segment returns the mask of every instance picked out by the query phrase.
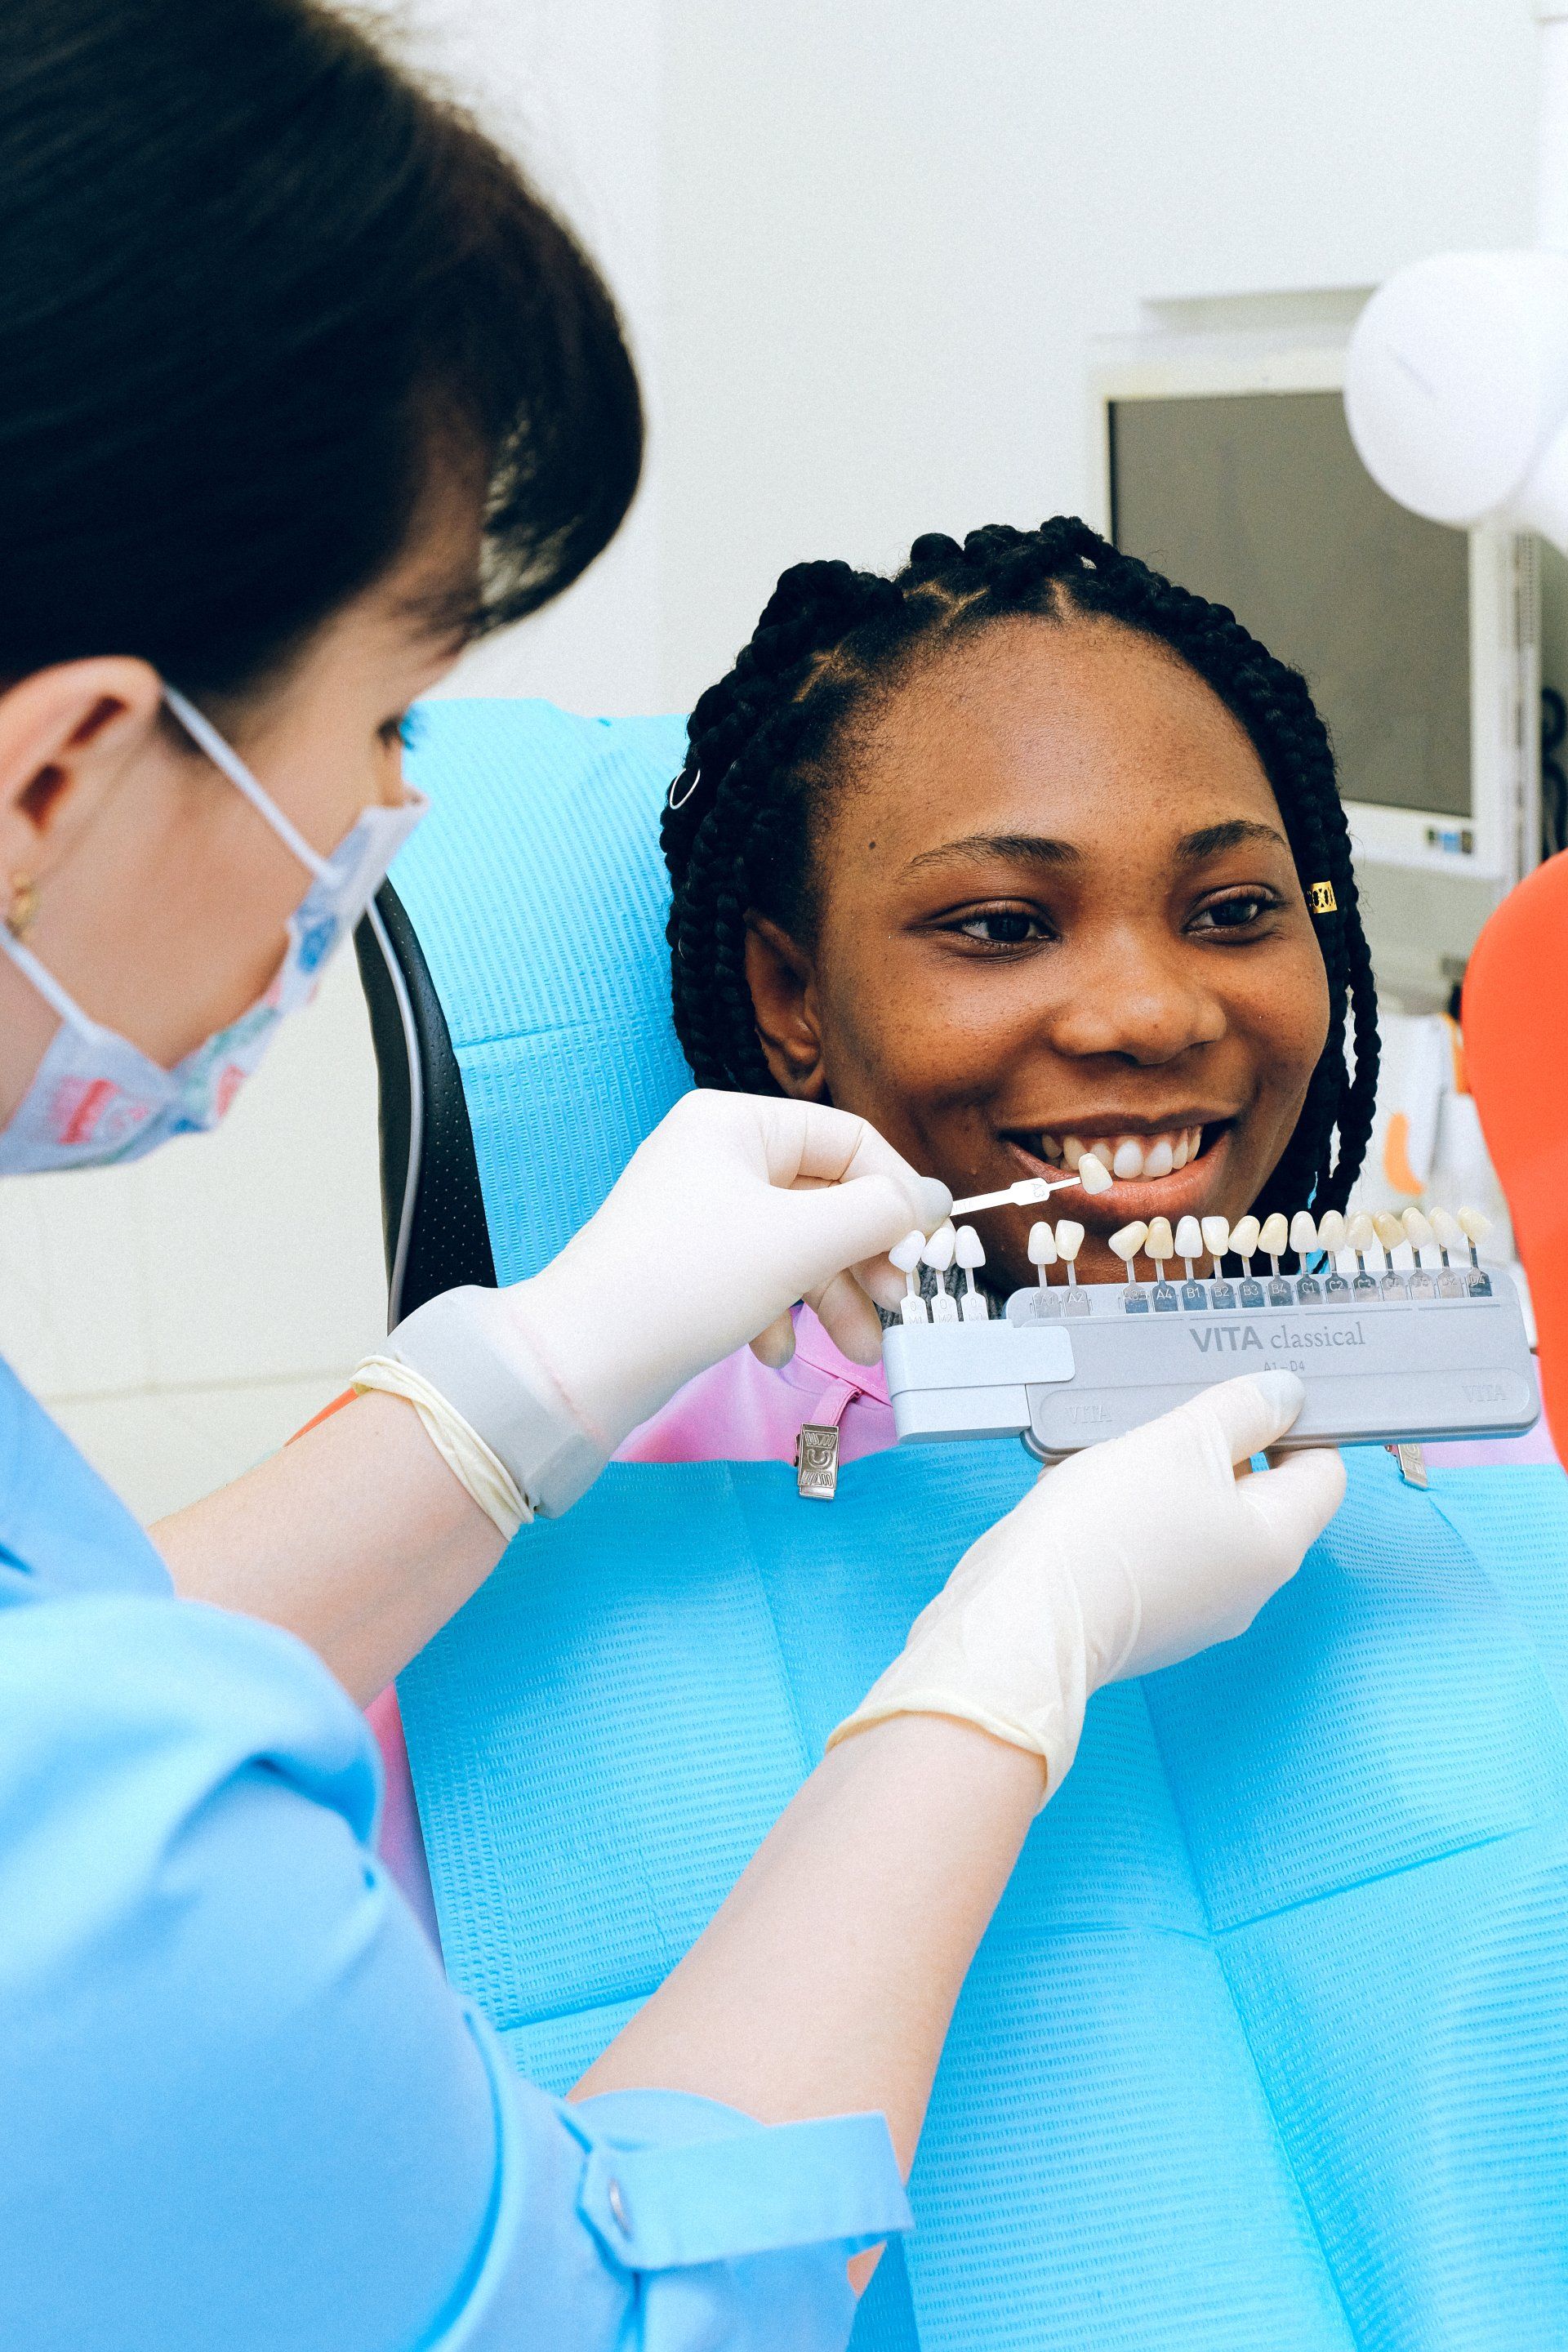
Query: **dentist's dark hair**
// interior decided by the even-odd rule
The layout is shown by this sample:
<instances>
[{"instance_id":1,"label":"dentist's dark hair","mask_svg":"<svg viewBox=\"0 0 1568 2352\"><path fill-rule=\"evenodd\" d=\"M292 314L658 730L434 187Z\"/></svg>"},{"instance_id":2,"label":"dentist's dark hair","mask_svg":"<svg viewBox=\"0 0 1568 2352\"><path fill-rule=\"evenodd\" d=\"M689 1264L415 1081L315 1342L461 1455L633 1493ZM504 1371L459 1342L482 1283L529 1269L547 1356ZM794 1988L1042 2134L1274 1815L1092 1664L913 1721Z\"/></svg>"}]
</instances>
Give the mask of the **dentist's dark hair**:
<instances>
[{"instance_id":1,"label":"dentist's dark hair","mask_svg":"<svg viewBox=\"0 0 1568 2352\"><path fill-rule=\"evenodd\" d=\"M732 670L700 698L691 718L687 761L671 788L661 836L674 892L668 925L675 1024L698 1085L776 1094L762 1048L745 971L746 917L755 910L806 940L814 932L813 850L818 810L841 777L847 732L858 712L891 691L922 659L1000 621L1026 614L1057 625L1077 614L1110 620L1165 645L1205 680L1247 731L1272 786L1310 907L1313 884L1328 883L1335 906L1313 918L1331 995L1330 1031L1294 1134L1255 1208L1343 1208L1370 1140L1378 1062L1375 992L1331 744L1304 680L1250 635L1229 611L1177 587L1074 519L1058 517L1032 531L991 525L958 541L937 533L915 541L907 566L890 580L837 562L804 562L784 572Z\"/></svg>"},{"instance_id":2,"label":"dentist's dark hair","mask_svg":"<svg viewBox=\"0 0 1568 2352\"><path fill-rule=\"evenodd\" d=\"M616 530L639 477L643 428L636 378L610 297L588 258L506 155L461 111L393 62L358 25L310 0L9 0L0 16L0 678L84 655L138 654L189 692L241 693L280 667L330 614L380 577L412 546L448 485L485 512L482 583L437 621L469 635L534 610L574 579Z\"/></svg>"}]
</instances>

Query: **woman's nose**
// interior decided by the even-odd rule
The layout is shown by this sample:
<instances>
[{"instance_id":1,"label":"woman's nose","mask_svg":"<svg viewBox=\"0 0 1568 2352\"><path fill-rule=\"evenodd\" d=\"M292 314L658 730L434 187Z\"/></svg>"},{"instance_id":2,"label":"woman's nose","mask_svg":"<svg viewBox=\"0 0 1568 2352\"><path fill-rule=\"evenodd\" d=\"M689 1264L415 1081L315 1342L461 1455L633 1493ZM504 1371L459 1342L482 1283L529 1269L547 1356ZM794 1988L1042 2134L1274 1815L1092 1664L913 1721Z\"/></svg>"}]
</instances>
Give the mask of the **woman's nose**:
<instances>
[{"instance_id":1,"label":"woman's nose","mask_svg":"<svg viewBox=\"0 0 1568 2352\"><path fill-rule=\"evenodd\" d=\"M1159 1066L1222 1038L1227 1026L1223 997L1174 943L1147 940L1123 932L1100 945L1090 961L1075 956L1066 989L1052 1008L1049 1024L1053 1046L1073 1058L1116 1057L1139 1065Z\"/></svg>"}]
</instances>

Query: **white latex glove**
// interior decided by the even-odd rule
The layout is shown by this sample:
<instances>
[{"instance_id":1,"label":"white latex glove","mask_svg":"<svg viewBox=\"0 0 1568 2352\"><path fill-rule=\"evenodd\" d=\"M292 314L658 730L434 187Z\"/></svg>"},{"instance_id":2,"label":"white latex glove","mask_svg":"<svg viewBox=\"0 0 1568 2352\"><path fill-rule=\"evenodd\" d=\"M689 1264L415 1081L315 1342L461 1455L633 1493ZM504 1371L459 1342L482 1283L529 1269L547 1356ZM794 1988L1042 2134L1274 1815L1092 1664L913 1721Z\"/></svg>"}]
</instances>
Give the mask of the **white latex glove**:
<instances>
[{"instance_id":1,"label":"white latex glove","mask_svg":"<svg viewBox=\"0 0 1568 2352\"><path fill-rule=\"evenodd\" d=\"M789 1309L804 1297L846 1355L864 1363L879 1360L882 1334L871 1296L894 1303L905 1287L885 1253L915 1227L932 1232L952 1208L946 1186L917 1173L864 1119L832 1107L701 1089L684 1097L638 1149L601 1209L543 1271L500 1294L501 1306L550 1373L582 1425L608 1454L690 1378L750 1340L775 1364L790 1353Z\"/></svg>"},{"instance_id":2,"label":"white latex glove","mask_svg":"<svg viewBox=\"0 0 1568 2352\"><path fill-rule=\"evenodd\" d=\"M1294 1454L1264 1473L1237 1475L1236 1466L1276 1443L1299 1414L1305 1391L1295 1374L1279 1370L1225 1382L1136 1431L1087 1450L1045 1473L1028 1496L973 1545L912 1628L905 1649L828 1743L898 1713L940 1713L967 1720L1045 1759L1048 1796L1074 1760L1088 1697L1105 1684L1161 1669L1247 1630L1264 1603L1288 1580L1343 1497L1346 1475L1337 1452L1319 1449Z\"/></svg>"}]
</instances>

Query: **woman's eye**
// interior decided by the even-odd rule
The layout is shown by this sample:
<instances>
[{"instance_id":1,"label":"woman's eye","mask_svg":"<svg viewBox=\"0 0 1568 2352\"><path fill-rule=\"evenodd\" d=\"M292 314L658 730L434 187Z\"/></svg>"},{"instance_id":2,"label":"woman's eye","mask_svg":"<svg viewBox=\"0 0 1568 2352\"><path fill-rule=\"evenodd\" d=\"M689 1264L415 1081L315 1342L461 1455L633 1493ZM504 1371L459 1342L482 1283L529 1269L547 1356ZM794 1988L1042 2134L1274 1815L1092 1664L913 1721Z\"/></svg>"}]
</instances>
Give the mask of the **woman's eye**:
<instances>
[{"instance_id":1,"label":"woman's eye","mask_svg":"<svg viewBox=\"0 0 1568 2352\"><path fill-rule=\"evenodd\" d=\"M991 909L963 919L957 927L961 934L990 946L1011 948L1050 937L1047 926L1039 915L1020 909Z\"/></svg>"},{"instance_id":2,"label":"woman's eye","mask_svg":"<svg viewBox=\"0 0 1568 2352\"><path fill-rule=\"evenodd\" d=\"M1271 892L1255 889L1240 892L1230 898L1210 903L1194 917L1192 928L1197 930L1238 930L1247 929L1278 908L1279 901Z\"/></svg>"},{"instance_id":3,"label":"woman's eye","mask_svg":"<svg viewBox=\"0 0 1568 2352\"><path fill-rule=\"evenodd\" d=\"M421 730L420 714L415 710L408 710L396 719L386 720L378 730L381 740L389 746L396 742L405 750L411 750L418 740Z\"/></svg>"}]
</instances>

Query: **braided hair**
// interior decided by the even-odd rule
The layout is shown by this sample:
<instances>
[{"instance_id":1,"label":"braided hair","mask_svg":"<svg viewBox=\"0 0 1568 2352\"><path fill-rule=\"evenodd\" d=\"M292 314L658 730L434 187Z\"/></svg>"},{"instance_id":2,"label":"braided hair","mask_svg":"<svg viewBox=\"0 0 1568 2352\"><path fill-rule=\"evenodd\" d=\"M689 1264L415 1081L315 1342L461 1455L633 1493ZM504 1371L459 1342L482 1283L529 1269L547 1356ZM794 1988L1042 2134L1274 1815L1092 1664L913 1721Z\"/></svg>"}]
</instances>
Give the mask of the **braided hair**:
<instances>
[{"instance_id":1,"label":"braided hair","mask_svg":"<svg viewBox=\"0 0 1568 2352\"><path fill-rule=\"evenodd\" d=\"M676 1030L698 1085L766 1094L779 1092L762 1051L745 969L747 913L763 911L800 937L812 929L812 832L848 726L890 693L921 657L999 619L1105 616L1164 645L1202 677L1247 730L1272 787L1312 916L1330 989L1330 1029L1292 1138L1255 1208L1342 1209L1363 1160L1372 1127L1378 1060L1375 995L1331 743L1303 678L1254 639L1228 610L1179 588L1073 518L1056 518L1032 531L991 525L958 542L942 533L918 538L905 567L890 580L835 561L800 563L784 573L731 672L700 696L691 718L687 759L668 794L661 840L674 890L668 927Z\"/></svg>"}]
</instances>

